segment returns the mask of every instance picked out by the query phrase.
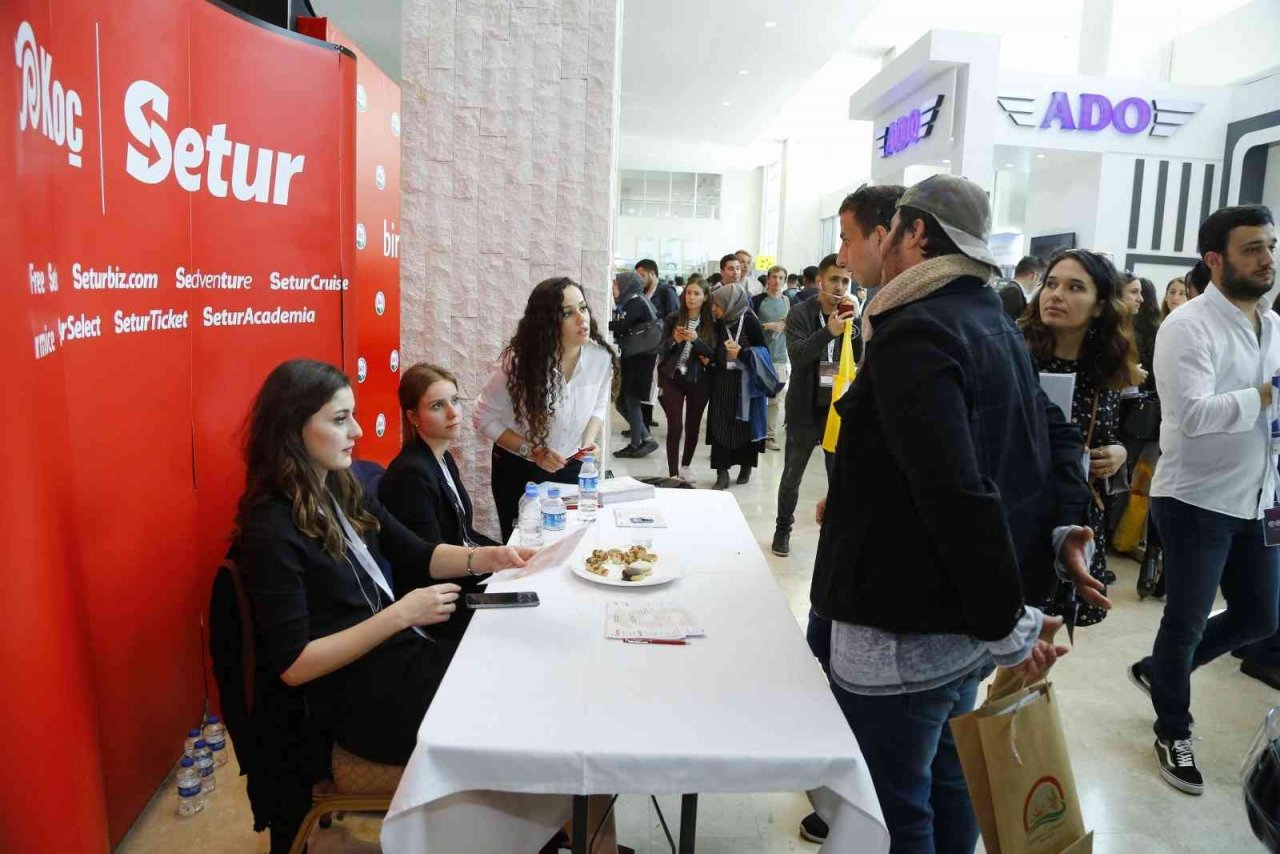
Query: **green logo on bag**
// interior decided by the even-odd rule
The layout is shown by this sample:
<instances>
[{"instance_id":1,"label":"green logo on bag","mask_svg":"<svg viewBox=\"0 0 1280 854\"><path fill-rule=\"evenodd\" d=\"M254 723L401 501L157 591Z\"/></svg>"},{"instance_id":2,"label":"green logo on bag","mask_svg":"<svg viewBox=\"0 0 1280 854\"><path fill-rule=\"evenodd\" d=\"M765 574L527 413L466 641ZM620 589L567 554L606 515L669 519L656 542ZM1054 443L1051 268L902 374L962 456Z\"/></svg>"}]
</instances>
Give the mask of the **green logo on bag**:
<instances>
[{"instance_id":1,"label":"green logo on bag","mask_svg":"<svg viewBox=\"0 0 1280 854\"><path fill-rule=\"evenodd\" d=\"M1050 826L1061 820L1065 815L1067 807L1062 786L1054 776L1047 776L1040 779L1033 784L1024 805L1023 816L1024 828L1029 838L1036 830Z\"/></svg>"}]
</instances>

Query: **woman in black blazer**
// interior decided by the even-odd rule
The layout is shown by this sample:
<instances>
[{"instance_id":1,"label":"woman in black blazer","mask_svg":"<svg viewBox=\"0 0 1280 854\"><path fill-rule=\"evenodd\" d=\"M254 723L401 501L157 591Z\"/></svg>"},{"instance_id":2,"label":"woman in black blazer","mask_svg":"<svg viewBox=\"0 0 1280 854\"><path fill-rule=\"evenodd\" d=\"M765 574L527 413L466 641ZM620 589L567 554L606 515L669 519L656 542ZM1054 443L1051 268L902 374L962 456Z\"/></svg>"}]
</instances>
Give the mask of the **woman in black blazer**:
<instances>
[{"instance_id":1,"label":"woman in black blazer","mask_svg":"<svg viewBox=\"0 0 1280 854\"><path fill-rule=\"evenodd\" d=\"M456 377L445 369L420 362L403 372L399 387L399 400L402 413L403 447L380 480L378 496L385 508L410 530L425 540L466 547L499 545L496 541L475 530L472 504L449 448L450 443L457 439L462 421ZM464 609L446 623L431 628L432 636L456 644L468 624L472 611ZM463 594L477 589L480 578L469 578L458 581Z\"/></svg>"},{"instance_id":2,"label":"woman in black blazer","mask_svg":"<svg viewBox=\"0 0 1280 854\"><path fill-rule=\"evenodd\" d=\"M260 660L288 686L302 688L316 725L350 752L375 762L405 765L413 749L418 729L449 662L451 650L422 629L451 620L460 588L452 580L523 564L532 550L503 547L464 548L418 537L366 496L350 470L353 449L362 432L354 418L355 399L348 378L331 365L311 360L292 360L272 370L254 402L245 449L247 482L237 513L237 553L251 599Z\"/></svg>"}]
</instances>

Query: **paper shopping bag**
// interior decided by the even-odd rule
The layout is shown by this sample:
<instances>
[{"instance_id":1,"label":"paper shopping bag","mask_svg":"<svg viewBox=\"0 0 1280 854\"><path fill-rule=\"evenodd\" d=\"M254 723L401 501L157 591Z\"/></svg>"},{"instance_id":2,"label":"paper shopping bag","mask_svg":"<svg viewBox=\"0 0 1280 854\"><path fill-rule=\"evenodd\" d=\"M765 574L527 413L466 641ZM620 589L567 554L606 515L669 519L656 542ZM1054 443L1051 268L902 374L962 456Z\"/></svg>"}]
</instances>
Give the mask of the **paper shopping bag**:
<instances>
[{"instance_id":1,"label":"paper shopping bag","mask_svg":"<svg viewBox=\"0 0 1280 854\"><path fill-rule=\"evenodd\" d=\"M950 724L988 854L1060 854L1081 851L1085 830L1077 792L1054 693L1047 682L999 696L996 690L978 710L951 720Z\"/></svg>"},{"instance_id":2,"label":"paper shopping bag","mask_svg":"<svg viewBox=\"0 0 1280 854\"><path fill-rule=\"evenodd\" d=\"M836 404L856 377L856 366L853 354L852 341L852 319L847 319L845 323L839 363L833 383L831 400L822 444L825 452L835 453L840 429L841 419L836 409Z\"/></svg>"},{"instance_id":3,"label":"paper shopping bag","mask_svg":"<svg viewBox=\"0 0 1280 854\"><path fill-rule=\"evenodd\" d=\"M1115 532L1112 545L1118 553L1128 553L1137 547L1145 530L1149 505L1149 488L1153 472L1152 464L1146 460L1142 460L1135 467L1127 505Z\"/></svg>"}]
</instances>

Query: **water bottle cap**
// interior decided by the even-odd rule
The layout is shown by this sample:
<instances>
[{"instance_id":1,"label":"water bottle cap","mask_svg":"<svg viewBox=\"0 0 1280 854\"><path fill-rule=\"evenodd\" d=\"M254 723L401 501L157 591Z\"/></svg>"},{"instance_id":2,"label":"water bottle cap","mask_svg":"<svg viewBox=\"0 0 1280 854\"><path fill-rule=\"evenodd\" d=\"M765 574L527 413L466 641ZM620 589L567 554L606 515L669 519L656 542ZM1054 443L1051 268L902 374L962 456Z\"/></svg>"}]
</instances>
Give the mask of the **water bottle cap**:
<instances>
[{"instance_id":1,"label":"water bottle cap","mask_svg":"<svg viewBox=\"0 0 1280 854\"><path fill-rule=\"evenodd\" d=\"M557 487L548 487L548 498L560 498L560 489Z\"/></svg>"},{"instance_id":2,"label":"water bottle cap","mask_svg":"<svg viewBox=\"0 0 1280 854\"><path fill-rule=\"evenodd\" d=\"M180 761L180 765L183 767L193 767L194 761L190 756L184 756Z\"/></svg>"},{"instance_id":3,"label":"water bottle cap","mask_svg":"<svg viewBox=\"0 0 1280 854\"><path fill-rule=\"evenodd\" d=\"M208 724L216 724L220 723L220 717L217 715L210 715L208 718Z\"/></svg>"},{"instance_id":4,"label":"water bottle cap","mask_svg":"<svg viewBox=\"0 0 1280 854\"><path fill-rule=\"evenodd\" d=\"M192 728L188 730L188 737L193 738L198 738L201 734L201 730L198 728Z\"/></svg>"},{"instance_id":5,"label":"water bottle cap","mask_svg":"<svg viewBox=\"0 0 1280 854\"><path fill-rule=\"evenodd\" d=\"M198 749L205 748L207 745L203 739L200 739L195 742L195 748Z\"/></svg>"},{"instance_id":6,"label":"water bottle cap","mask_svg":"<svg viewBox=\"0 0 1280 854\"><path fill-rule=\"evenodd\" d=\"M525 496L538 496L538 490L536 485L532 483L528 483L525 488Z\"/></svg>"},{"instance_id":7,"label":"water bottle cap","mask_svg":"<svg viewBox=\"0 0 1280 854\"><path fill-rule=\"evenodd\" d=\"M582 459L584 465L588 463L594 463L595 459L594 456L589 454L590 455L585 455Z\"/></svg>"}]
</instances>

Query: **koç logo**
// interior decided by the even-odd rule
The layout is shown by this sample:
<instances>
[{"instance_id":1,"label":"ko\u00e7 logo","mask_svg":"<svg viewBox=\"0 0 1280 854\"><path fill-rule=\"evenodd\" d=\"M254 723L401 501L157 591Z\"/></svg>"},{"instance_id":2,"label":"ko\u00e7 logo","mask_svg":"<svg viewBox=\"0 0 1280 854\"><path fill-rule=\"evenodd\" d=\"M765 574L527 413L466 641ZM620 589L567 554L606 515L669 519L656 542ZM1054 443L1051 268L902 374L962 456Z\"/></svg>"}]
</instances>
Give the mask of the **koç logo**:
<instances>
[{"instance_id":1,"label":"ko\u00e7 logo","mask_svg":"<svg viewBox=\"0 0 1280 854\"><path fill-rule=\"evenodd\" d=\"M58 146L67 148L69 165L82 167L83 132L75 123L84 112L78 91L64 87L52 74L53 57L36 42L34 30L30 23L23 21L18 27L15 43L15 60L22 78L22 98L19 108L19 130L38 130Z\"/></svg>"},{"instance_id":2,"label":"ko\u00e7 logo","mask_svg":"<svg viewBox=\"0 0 1280 854\"><path fill-rule=\"evenodd\" d=\"M367 377L367 363L365 358L361 357L357 361L357 377L358 383L363 383Z\"/></svg>"},{"instance_id":3,"label":"ko\u00e7 logo","mask_svg":"<svg viewBox=\"0 0 1280 854\"><path fill-rule=\"evenodd\" d=\"M356 102L358 111L362 113L367 111L368 107L368 98L366 88L361 84L357 84L356 91Z\"/></svg>"},{"instance_id":4,"label":"ko\u00e7 logo","mask_svg":"<svg viewBox=\"0 0 1280 854\"><path fill-rule=\"evenodd\" d=\"M356 228L356 248L359 250L363 250L367 244L367 235L365 227L362 223L357 223Z\"/></svg>"},{"instance_id":5,"label":"ko\u00e7 logo","mask_svg":"<svg viewBox=\"0 0 1280 854\"><path fill-rule=\"evenodd\" d=\"M391 133L396 137L400 137L401 127L400 113L396 112L392 112L390 119L390 125Z\"/></svg>"}]
</instances>

